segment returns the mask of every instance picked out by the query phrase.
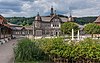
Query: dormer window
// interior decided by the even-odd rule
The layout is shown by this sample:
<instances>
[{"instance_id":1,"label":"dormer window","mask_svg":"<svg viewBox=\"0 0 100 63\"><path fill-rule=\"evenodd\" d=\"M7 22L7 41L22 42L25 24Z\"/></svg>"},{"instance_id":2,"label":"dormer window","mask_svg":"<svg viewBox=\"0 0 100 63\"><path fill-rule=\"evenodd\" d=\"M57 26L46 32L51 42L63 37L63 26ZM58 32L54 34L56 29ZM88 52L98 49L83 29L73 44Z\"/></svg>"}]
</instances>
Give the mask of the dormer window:
<instances>
[{"instance_id":1,"label":"dormer window","mask_svg":"<svg viewBox=\"0 0 100 63\"><path fill-rule=\"evenodd\" d=\"M51 27L54 28L59 28L61 23L60 19L56 17L54 17L51 22Z\"/></svg>"},{"instance_id":2,"label":"dormer window","mask_svg":"<svg viewBox=\"0 0 100 63\"><path fill-rule=\"evenodd\" d=\"M59 19L55 19L55 22L59 22Z\"/></svg>"}]
</instances>

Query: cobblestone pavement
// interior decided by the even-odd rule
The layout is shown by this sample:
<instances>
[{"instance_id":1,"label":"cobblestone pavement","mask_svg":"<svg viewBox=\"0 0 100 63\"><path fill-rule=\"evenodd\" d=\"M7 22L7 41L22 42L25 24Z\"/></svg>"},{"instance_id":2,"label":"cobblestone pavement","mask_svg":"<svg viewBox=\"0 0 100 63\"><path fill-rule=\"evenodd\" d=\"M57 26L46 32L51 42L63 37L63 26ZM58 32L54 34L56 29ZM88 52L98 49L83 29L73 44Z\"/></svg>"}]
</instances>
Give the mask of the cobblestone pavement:
<instances>
[{"instance_id":1,"label":"cobblestone pavement","mask_svg":"<svg viewBox=\"0 0 100 63\"><path fill-rule=\"evenodd\" d=\"M13 48L15 44L16 44L18 39L15 39L11 40L8 42L4 44L0 45L0 63L14 63L14 59Z\"/></svg>"}]
</instances>

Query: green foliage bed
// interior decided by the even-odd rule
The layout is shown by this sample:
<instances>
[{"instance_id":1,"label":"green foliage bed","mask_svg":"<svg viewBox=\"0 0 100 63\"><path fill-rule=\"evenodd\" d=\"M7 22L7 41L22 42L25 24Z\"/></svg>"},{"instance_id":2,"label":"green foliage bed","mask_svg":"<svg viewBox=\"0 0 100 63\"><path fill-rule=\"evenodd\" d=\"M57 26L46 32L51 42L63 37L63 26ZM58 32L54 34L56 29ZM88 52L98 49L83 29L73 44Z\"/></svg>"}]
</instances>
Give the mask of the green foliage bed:
<instances>
[{"instance_id":1,"label":"green foliage bed","mask_svg":"<svg viewBox=\"0 0 100 63\"><path fill-rule=\"evenodd\" d=\"M15 57L16 61L33 61L38 60L47 61L51 61L56 62L54 61L54 57L57 58L61 58L68 59L68 61L77 61L82 60L87 61L87 60L96 62L100 62L100 40L94 40L89 38L85 39L84 40L79 42L71 41L66 41L66 42L61 38L56 38L46 39L32 40L32 41L26 38L21 40L20 40L18 45L15 49Z\"/></svg>"},{"instance_id":2,"label":"green foliage bed","mask_svg":"<svg viewBox=\"0 0 100 63\"><path fill-rule=\"evenodd\" d=\"M25 62L14 62L17 63L46 63L48 62L38 61L29 61Z\"/></svg>"}]
</instances>

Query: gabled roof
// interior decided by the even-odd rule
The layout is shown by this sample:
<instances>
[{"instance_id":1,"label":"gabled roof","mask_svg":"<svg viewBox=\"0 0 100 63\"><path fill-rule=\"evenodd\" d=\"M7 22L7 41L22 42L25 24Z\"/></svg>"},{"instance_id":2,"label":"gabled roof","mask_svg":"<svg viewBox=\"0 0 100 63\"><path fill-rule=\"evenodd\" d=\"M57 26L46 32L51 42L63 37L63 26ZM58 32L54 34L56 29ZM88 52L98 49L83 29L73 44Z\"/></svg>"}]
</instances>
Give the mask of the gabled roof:
<instances>
[{"instance_id":1,"label":"gabled roof","mask_svg":"<svg viewBox=\"0 0 100 63\"><path fill-rule=\"evenodd\" d=\"M24 26L20 27L10 27L11 29L16 30L23 30L21 29L29 30L33 30L33 28L31 26L27 27L22 27Z\"/></svg>"},{"instance_id":2,"label":"gabled roof","mask_svg":"<svg viewBox=\"0 0 100 63\"><path fill-rule=\"evenodd\" d=\"M0 24L2 24L2 22L7 22L7 21L1 14L0 17L2 20L0 20Z\"/></svg>"},{"instance_id":3,"label":"gabled roof","mask_svg":"<svg viewBox=\"0 0 100 63\"><path fill-rule=\"evenodd\" d=\"M11 25L7 24L7 20L1 15L0 16L0 24L1 24L6 27L10 28L10 26Z\"/></svg>"},{"instance_id":4,"label":"gabled roof","mask_svg":"<svg viewBox=\"0 0 100 63\"><path fill-rule=\"evenodd\" d=\"M24 25L25 29L29 30L33 30L33 27L31 26L25 26Z\"/></svg>"},{"instance_id":5,"label":"gabled roof","mask_svg":"<svg viewBox=\"0 0 100 63\"><path fill-rule=\"evenodd\" d=\"M45 22L50 22L52 18L53 17L47 16L41 16L42 21ZM63 22L68 22L68 18L64 17L60 17L58 16L62 21Z\"/></svg>"},{"instance_id":6,"label":"gabled roof","mask_svg":"<svg viewBox=\"0 0 100 63\"><path fill-rule=\"evenodd\" d=\"M13 30L20 30L24 27L9 27Z\"/></svg>"},{"instance_id":7,"label":"gabled roof","mask_svg":"<svg viewBox=\"0 0 100 63\"><path fill-rule=\"evenodd\" d=\"M63 23L64 22L68 22L68 18L62 17L60 17Z\"/></svg>"},{"instance_id":8,"label":"gabled roof","mask_svg":"<svg viewBox=\"0 0 100 63\"><path fill-rule=\"evenodd\" d=\"M20 25L10 23L6 23L8 24L12 27L23 27Z\"/></svg>"},{"instance_id":9,"label":"gabled roof","mask_svg":"<svg viewBox=\"0 0 100 63\"><path fill-rule=\"evenodd\" d=\"M100 16L97 16L99 17L95 20L97 21L93 21L96 23L100 23Z\"/></svg>"},{"instance_id":10,"label":"gabled roof","mask_svg":"<svg viewBox=\"0 0 100 63\"><path fill-rule=\"evenodd\" d=\"M41 17L43 22L50 22L51 18L52 17L41 16L43 17Z\"/></svg>"}]
</instances>

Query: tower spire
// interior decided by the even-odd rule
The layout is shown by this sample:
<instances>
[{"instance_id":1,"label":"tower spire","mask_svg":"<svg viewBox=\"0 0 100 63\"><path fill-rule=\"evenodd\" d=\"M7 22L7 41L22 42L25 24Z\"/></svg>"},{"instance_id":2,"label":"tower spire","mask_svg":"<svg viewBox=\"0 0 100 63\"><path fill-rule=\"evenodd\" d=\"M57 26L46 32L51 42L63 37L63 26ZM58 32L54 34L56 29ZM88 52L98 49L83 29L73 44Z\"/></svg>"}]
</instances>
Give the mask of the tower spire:
<instances>
[{"instance_id":1,"label":"tower spire","mask_svg":"<svg viewBox=\"0 0 100 63\"><path fill-rule=\"evenodd\" d=\"M56 15L56 9L54 14Z\"/></svg>"},{"instance_id":2,"label":"tower spire","mask_svg":"<svg viewBox=\"0 0 100 63\"><path fill-rule=\"evenodd\" d=\"M38 11L37 16L40 16L39 12Z\"/></svg>"},{"instance_id":3,"label":"tower spire","mask_svg":"<svg viewBox=\"0 0 100 63\"><path fill-rule=\"evenodd\" d=\"M70 10L69 14L70 12L69 19L68 18L69 22L73 22L74 20L74 18L72 16L72 11L73 10L69 9Z\"/></svg>"},{"instance_id":4,"label":"tower spire","mask_svg":"<svg viewBox=\"0 0 100 63\"><path fill-rule=\"evenodd\" d=\"M54 15L54 11L53 13L54 10L52 5L51 8L51 15L50 13L51 16Z\"/></svg>"},{"instance_id":5,"label":"tower spire","mask_svg":"<svg viewBox=\"0 0 100 63\"><path fill-rule=\"evenodd\" d=\"M72 17L72 10L70 8L70 17Z\"/></svg>"}]
</instances>

